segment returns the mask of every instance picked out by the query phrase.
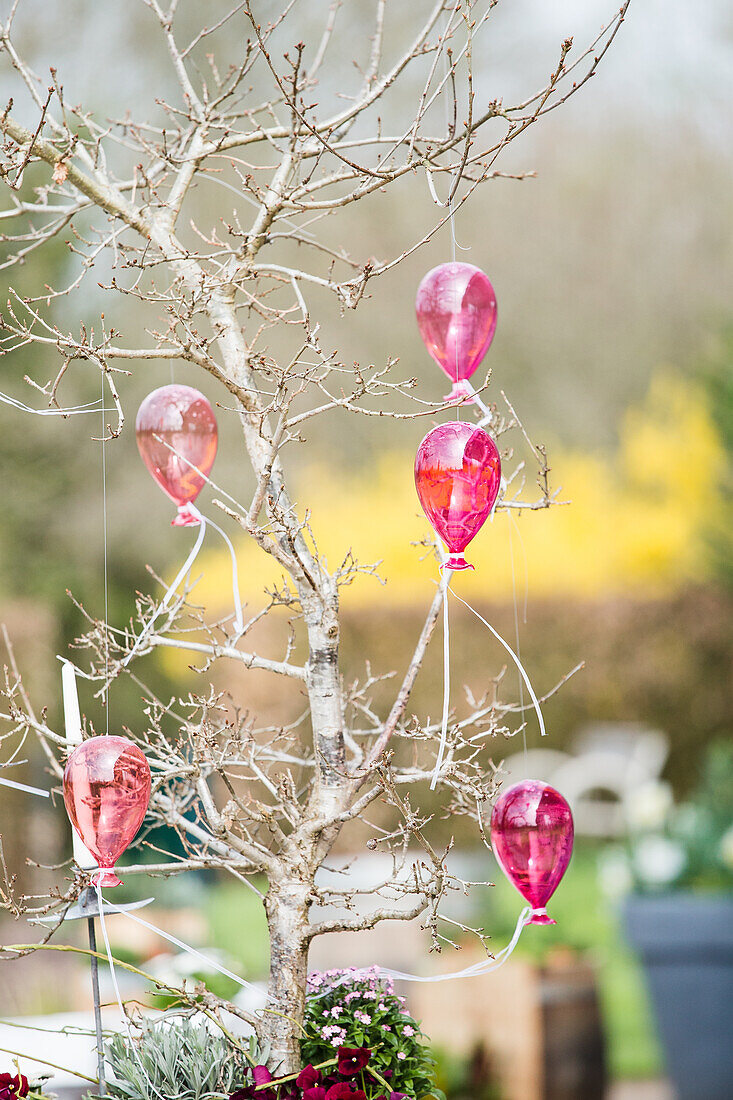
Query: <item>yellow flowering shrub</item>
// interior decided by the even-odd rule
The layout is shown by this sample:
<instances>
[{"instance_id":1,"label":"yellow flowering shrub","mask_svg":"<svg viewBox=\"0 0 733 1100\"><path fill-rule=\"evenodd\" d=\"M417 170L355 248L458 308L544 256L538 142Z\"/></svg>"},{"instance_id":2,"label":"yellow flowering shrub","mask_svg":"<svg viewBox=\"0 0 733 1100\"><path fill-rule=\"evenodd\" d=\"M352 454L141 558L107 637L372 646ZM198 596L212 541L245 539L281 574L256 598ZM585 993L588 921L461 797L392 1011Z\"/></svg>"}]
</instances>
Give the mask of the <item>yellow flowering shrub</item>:
<instances>
[{"instance_id":1,"label":"yellow flowering shrub","mask_svg":"<svg viewBox=\"0 0 733 1100\"><path fill-rule=\"evenodd\" d=\"M644 402L628 410L621 425L617 453L587 453L550 447L553 487L562 486L560 499L570 503L531 513L501 512L485 526L465 553L477 570L455 578L455 584L470 600L511 598L514 578L520 600L527 586L532 596L592 597L624 591L659 597L690 581L705 581L708 569L706 532L720 502L720 474L725 456L701 389L677 375L662 372L654 378ZM388 583L383 589L373 577L361 576L342 594L347 608L379 604L387 608L426 601L437 574L434 560L414 544L431 532L417 502L412 475L413 453L406 448L378 455L371 468L334 472L321 463L311 465L294 481L300 514L307 506L321 552L333 569L351 549L361 563L381 562L379 573ZM231 600L230 560L212 538L201 560L205 575L196 595L211 608L224 609ZM256 601L264 586L279 580L277 566L243 537L238 543L242 597ZM523 495L532 500L532 484Z\"/></svg>"}]
</instances>

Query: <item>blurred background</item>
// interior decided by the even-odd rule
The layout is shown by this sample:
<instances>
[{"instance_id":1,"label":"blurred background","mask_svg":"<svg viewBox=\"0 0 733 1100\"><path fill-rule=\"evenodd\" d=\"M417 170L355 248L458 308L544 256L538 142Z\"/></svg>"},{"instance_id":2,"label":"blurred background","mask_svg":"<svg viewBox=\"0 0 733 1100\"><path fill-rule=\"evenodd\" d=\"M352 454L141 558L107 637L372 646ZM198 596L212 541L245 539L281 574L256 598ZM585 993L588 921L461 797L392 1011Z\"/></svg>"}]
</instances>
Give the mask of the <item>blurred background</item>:
<instances>
[{"instance_id":1,"label":"blurred background","mask_svg":"<svg viewBox=\"0 0 733 1100\"><path fill-rule=\"evenodd\" d=\"M546 693L581 661L585 665L546 704L547 743L528 726L529 762L512 740L498 742L492 759L517 777L529 765L539 779L564 781L580 827L576 855L552 909L559 925L525 935L512 963L473 994L451 986L453 1012L422 994L414 1009L440 1050L442 1083L451 1096L593 1099L609 1084L617 1097L654 1100L685 1094L674 1055L677 1019L660 1019L659 1005L694 1003L690 986L673 993L670 958L692 958L706 941L707 1007L718 982L730 1010L731 941L723 938L733 878L733 760L730 747L732 606L733 288L733 17L724 0L693 8L679 0L633 0L626 22L593 81L510 149L502 168L537 172L533 179L493 181L479 190L455 220L459 257L484 268L497 291L500 324L483 368L492 372L487 401L509 396L533 442L547 445L553 484L566 506L488 524L470 556L477 572L460 577L460 590L520 651L538 693ZM0 612L31 695L57 722L61 708L58 660L82 624L68 591L99 615L103 589L100 443L88 417L45 421L0 407L0 460L6 487L0 536ZM346 679L362 674L365 653L377 674L404 667L432 593L434 567L413 544L428 532L414 495L411 464L426 421L384 423L338 414L320 419L307 447L288 456L299 508L311 510L315 535L331 563L352 547L360 561L379 561L384 584L365 576L344 593L343 657ZM177 93L144 6L31 0L18 18L23 48L39 73L55 64L69 99L108 115L143 114ZM140 364L120 386L128 420L122 437L108 446L110 618L120 624L134 611L134 591L154 585L145 566L171 577L189 548L186 532L169 528L170 508L137 458L133 429L136 406L147 391L170 380L169 367ZM440 399L446 381L424 351L414 320L414 294L423 273L451 256L446 229L373 287L357 312L340 316L327 301L309 301L328 342L347 360L381 364L392 354L430 399ZM522 2L496 7L480 58L481 94L509 99L541 86L568 34L585 43L612 14L610 3ZM263 920L241 889L210 880L135 885L127 895L156 893L157 922L224 953L250 979L266 974L267 948ZM31 867L67 859L71 844L62 809L6 790L0 796L0 828L8 868L28 890L64 874ZM351 215L338 229L357 258L386 257L423 234L436 216L426 182L414 178ZM3 1018L88 1009L85 975L72 961L53 964L69 980L49 982L46 962L0 965ZM502 653L456 604L452 613L454 680L479 693L503 670ZM471 903L499 947L509 938L520 903L469 831L456 837L459 857L497 881L490 894ZM134 304L90 285L81 297L56 301L54 321L70 331L100 314L125 334L140 330ZM292 704L267 677L223 668L216 684L264 721L283 721ZM19 272L0 271L0 302L10 282L22 294L62 278L70 262L62 243L31 255ZM233 418L221 413L217 481L246 500L249 480ZM0 361L2 390L29 402L25 374L43 382L56 365L31 347ZM198 595L214 614L229 607L230 563L214 544L204 553ZM195 689L200 681L185 659L146 658L146 675L162 694ZM254 607L277 575L240 539L241 595ZM433 647L411 704L422 719L440 712L442 655ZM111 696L111 726L137 728L142 720L135 685L118 683ZM353 0L340 29L345 53L368 25L369 3ZM341 962L369 963L387 948L385 942L344 943ZM118 930L119 950L138 960L160 952L160 943L129 940ZM45 784L43 764L30 750L12 777ZM69 395L92 401L99 386L91 371L70 383ZM197 196L199 219L219 217L230 198ZM262 652L277 655L283 639L276 622L258 637ZM669 927L669 952L650 956L646 917L660 939ZM176 368L176 378L219 396L192 368ZM21 95L7 66L0 73L2 102ZM519 698L518 677L507 668L500 686L503 698ZM402 966L420 956L421 941L398 941ZM304 17L306 42L321 13L316 4ZM527 462L527 496L533 493L532 455L516 453ZM436 820L435 837L450 837L453 823ZM675 923L674 900L695 905ZM394 15L396 34L408 26L406 10ZM99 721L93 700L84 699L84 712Z\"/></svg>"}]
</instances>

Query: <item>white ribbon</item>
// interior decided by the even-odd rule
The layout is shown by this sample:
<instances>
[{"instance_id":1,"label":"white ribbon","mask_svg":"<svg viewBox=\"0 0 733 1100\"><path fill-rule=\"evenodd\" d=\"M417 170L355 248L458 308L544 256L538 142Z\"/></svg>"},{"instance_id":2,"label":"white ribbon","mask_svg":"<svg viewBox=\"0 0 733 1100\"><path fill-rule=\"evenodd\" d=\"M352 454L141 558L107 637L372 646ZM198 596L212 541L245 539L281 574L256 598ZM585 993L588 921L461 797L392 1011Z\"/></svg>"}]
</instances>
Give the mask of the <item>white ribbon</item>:
<instances>
[{"instance_id":1,"label":"white ribbon","mask_svg":"<svg viewBox=\"0 0 733 1100\"><path fill-rule=\"evenodd\" d=\"M234 547L229 537L224 530L210 519L206 520L213 529L217 531L224 540L229 550L232 564L232 588L234 609L235 613L234 620L236 629L239 634L244 630L243 614L239 592L238 569L236 555ZM203 521L201 513L196 510Z\"/></svg>"},{"instance_id":2,"label":"white ribbon","mask_svg":"<svg viewBox=\"0 0 733 1100\"><path fill-rule=\"evenodd\" d=\"M446 570L445 581L440 583L444 591L443 607L444 683L443 706L439 749L430 785L431 790L435 790L443 760L447 741L450 689L450 648L448 598L448 592L466 607L482 622L508 653L516 665L529 691L537 716L541 735L546 736L546 729L539 701L534 691L527 673L519 658L494 627L469 604L454 592L450 585L453 570Z\"/></svg>"},{"instance_id":3,"label":"white ribbon","mask_svg":"<svg viewBox=\"0 0 733 1100\"><path fill-rule=\"evenodd\" d=\"M232 588L234 608L234 619L237 632L241 633L243 629L243 616L239 591L236 554L231 540L219 526L211 520L206 518L194 504L188 503L180 511L185 510L186 514L198 520L200 526L196 541L186 560L138 637L132 649L122 663L123 667L127 666L140 647L143 641L149 634L154 623L159 616L169 605L176 591L191 569L202 547L207 524L219 533L226 543L230 553L232 565Z\"/></svg>"},{"instance_id":4,"label":"white ribbon","mask_svg":"<svg viewBox=\"0 0 733 1100\"><path fill-rule=\"evenodd\" d=\"M528 906L521 911L512 937L509 943L492 958L488 958L459 971L430 976L420 976L380 967L379 971L380 975L405 982L433 983L470 977L495 971L507 961L516 947L524 927L529 924L536 910Z\"/></svg>"},{"instance_id":5,"label":"white ribbon","mask_svg":"<svg viewBox=\"0 0 733 1100\"><path fill-rule=\"evenodd\" d=\"M437 782L444 755L447 738L447 734L450 694L450 646L448 600L447 594L453 570L446 569L444 581L441 585L443 589L443 632L444 654L444 688L440 746L431 782L430 789L434 790Z\"/></svg>"},{"instance_id":6,"label":"white ribbon","mask_svg":"<svg viewBox=\"0 0 733 1100\"><path fill-rule=\"evenodd\" d=\"M459 596L448 585L448 591L480 620L505 649L516 665L526 685L534 706L537 716L541 735L546 736L546 729L539 701L534 691L529 678L519 658L508 644L488 621L466 601Z\"/></svg>"},{"instance_id":7,"label":"white ribbon","mask_svg":"<svg viewBox=\"0 0 733 1100\"><path fill-rule=\"evenodd\" d=\"M379 976L397 981L429 984L472 977L492 972L504 965L515 949L525 926L531 922L533 916L540 911L528 906L521 911L510 942L494 956L485 959L462 970L430 976L417 975L384 967L375 967ZM340 978L322 993L313 995L310 999L319 999L327 995L333 987L345 984L353 980L355 974L349 973Z\"/></svg>"},{"instance_id":8,"label":"white ribbon","mask_svg":"<svg viewBox=\"0 0 733 1100\"><path fill-rule=\"evenodd\" d=\"M41 416L66 416L100 411L100 399L81 405L71 407L67 409L35 409L14 398L0 392L0 401L18 410Z\"/></svg>"},{"instance_id":9,"label":"white ribbon","mask_svg":"<svg viewBox=\"0 0 733 1100\"><path fill-rule=\"evenodd\" d=\"M254 985L244 980L227 968L219 964L201 952L142 918L133 915L127 909L118 907L101 896L101 892L97 890L101 917L103 904L109 912L120 913L137 924L153 932L191 956L199 959L208 967L231 979L242 987L256 989ZM110 967L113 970L113 961L109 959Z\"/></svg>"},{"instance_id":10,"label":"white ribbon","mask_svg":"<svg viewBox=\"0 0 733 1100\"><path fill-rule=\"evenodd\" d=\"M459 385L464 388L464 394L456 397L455 400L467 397L483 412L484 416L479 422L477 426L482 427L493 419L494 414L492 410L485 404L468 379L463 379L455 381L454 385Z\"/></svg>"},{"instance_id":11,"label":"white ribbon","mask_svg":"<svg viewBox=\"0 0 733 1100\"><path fill-rule=\"evenodd\" d=\"M50 792L39 788L16 781L11 780L0 777L0 784L7 787L29 793L35 794L46 798L50 797Z\"/></svg>"},{"instance_id":12,"label":"white ribbon","mask_svg":"<svg viewBox=\"0 0 733 1100\"><path fill-rule=\"evenodd\" d=\"M98 903L100 924L112 982L116 999L130 1044L130 1048L144 1077L159 1100L170 1100L159 1091L148 1075L137 1051L137 1044L134 1040L130 1024L121 995L115 969L114 960L107 931L104 910L119 913L177 946L187 953L200 959L209 967L230 978L243 987L256 988L232 972L187 944L142 918L134 916L126 909L120 908L103 898L100 885L96 882L95 886Z\"/></svg>"},{"instance_id":13,"label":"white ribbon","mask_svg":"<svg viewBox=\"0 0 733 1100\"><path fill-rule=\"evenodd\" d=\"M206 521L199 511L189 504L189 509L198 515L200 526L196 541L186 560L148 621L144 626L132 649L122 663L123 667L127 666L132 659L151 630L153 624L159 616L169 605L177 589L192 567L202 546L206 527Z\"/></svg>"},{"instance_id":14,"label":"white ribbon","mask_svg":"<svg viewBox=\"0 0 733 1100\"><path fill-rule=\"evenodd\" d=\"M70 661L62 658L62 693L66 739L66 743L69 754L82 742L82 730L75 667ZM74 827L72 825L73 853L74 860L80 868L89 870L97 867L97 860L85 846Z\"/></svg>"},{"instance_id":15,"label":"white ribbon","mask_svg":"<svg viewBox=\"0 0 733 1100\"><path fill-rule=\"evenodd\" d=\"M150 1087L159 1100L167 1100L164 1094L160 1092L148 1075L144 1065L137 1050L137 1045L132 1034L131 1025L124 1007L118 983L104 916L104 902L98 881L95 885L98 902L100 925L102 933L115 995L122 1019L129 1041L129 1049L135 1058L142 1073Z\"/></svg>"}]
</instances>

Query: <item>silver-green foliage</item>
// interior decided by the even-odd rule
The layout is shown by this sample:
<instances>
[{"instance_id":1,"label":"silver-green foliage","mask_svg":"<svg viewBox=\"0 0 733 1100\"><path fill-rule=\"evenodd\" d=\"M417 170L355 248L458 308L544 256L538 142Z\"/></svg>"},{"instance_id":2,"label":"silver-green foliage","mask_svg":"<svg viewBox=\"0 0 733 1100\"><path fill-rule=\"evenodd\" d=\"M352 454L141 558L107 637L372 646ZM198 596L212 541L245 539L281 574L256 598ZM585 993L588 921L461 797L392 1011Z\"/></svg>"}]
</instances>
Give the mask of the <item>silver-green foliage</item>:
<instances>
[{"instance_id":1,"label":"silver-green foliage","mask_svg":"<svg viewBox=\"0 0 733 1100\"><path fill-rule=\"evenodd\" d=\"M226 1097L245 1082L248 1064L246 1056L221 1034L216 1034L203 1023L196 1023L187 1016L143 1023L140 1035L131 1039L126 1033L116 1035L106 1047L106 1062L111 1071L108 1092L119 1100L203 1100L217 1100Z\"/></svg>"}]
</instances>

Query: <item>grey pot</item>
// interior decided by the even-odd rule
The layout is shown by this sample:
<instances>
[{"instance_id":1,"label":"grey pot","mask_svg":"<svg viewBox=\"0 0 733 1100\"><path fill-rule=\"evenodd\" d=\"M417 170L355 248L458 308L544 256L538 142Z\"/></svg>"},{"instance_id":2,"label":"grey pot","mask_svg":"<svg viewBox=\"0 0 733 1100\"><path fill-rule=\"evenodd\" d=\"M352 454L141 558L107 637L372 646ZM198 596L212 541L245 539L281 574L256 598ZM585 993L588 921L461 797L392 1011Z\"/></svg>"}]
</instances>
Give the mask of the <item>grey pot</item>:
<instances>
[{"instance_id":1,"label":"grey pot","mask_svg":"<svg viewBox=\"0 0 733 1100\"><path fill-rule=\"evenodd\" d=\"M626 900L623 916L628 939L642 961L655 1013L668 1071L679 1100L730 1100L733 1096L733 895L700 895L681 892L657 896L634 895Z\"/></svg>"}]
</instances>

